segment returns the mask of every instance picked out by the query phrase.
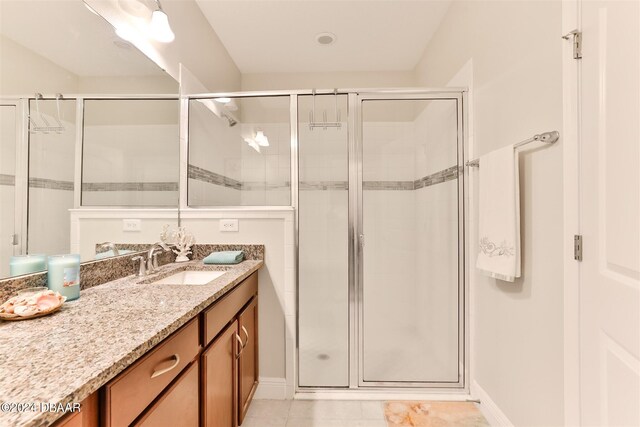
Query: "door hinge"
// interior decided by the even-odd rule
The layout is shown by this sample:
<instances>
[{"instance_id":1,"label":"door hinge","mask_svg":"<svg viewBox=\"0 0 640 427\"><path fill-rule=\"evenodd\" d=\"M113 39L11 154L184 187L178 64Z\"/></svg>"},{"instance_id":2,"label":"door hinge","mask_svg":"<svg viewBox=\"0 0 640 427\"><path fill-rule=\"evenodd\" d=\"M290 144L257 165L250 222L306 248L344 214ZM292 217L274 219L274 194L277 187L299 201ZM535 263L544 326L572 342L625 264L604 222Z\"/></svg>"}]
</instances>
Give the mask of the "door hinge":
<instances>
[{"instance_id":1,"label":"door hinge","mask_svg":"<svg viewBox=\"0 0 640 427\"><path fill-rule=\"evenodd\" d=\"M573 59L582 59L582 32L576 29L561 37L566 40L573 38Z\"/></svg>"},{"instance_id":2,"label":"door hinge","mask_svg":"<svg viewBox=\"0 0 640 427\"><path fill-rule=\"evenodd\" d=\"M582 261L583 257L582 252L583 254L583 243L582 236L580 235L574 235L574 259L577 261Z\"/></svg>"},{"instance_id":3,"label":"door hinge","mask_svg":"<svg viewBox=\"0 0 640 427\"><path fill-rule=\"evenodd\" d=\"M11 239L11 243L13 246L17 246L19 243L18 239L18 235L17 234L13 234Z\"/></svg>"}]
</instances>

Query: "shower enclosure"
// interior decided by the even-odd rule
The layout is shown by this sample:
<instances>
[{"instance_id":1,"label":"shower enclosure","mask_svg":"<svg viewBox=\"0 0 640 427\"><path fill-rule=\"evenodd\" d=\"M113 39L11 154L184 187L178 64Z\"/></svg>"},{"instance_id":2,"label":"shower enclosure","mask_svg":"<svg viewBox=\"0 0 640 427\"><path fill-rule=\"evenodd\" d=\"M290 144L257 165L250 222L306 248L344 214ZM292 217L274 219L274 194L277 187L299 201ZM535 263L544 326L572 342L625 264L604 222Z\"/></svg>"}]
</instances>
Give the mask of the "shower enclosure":
<instances>
[{"instance_id":1,"label":"shower enclosure","mask_svg":"<svg viewBox=\"0 0 640 427\"><path fill-rule=\"evenodd\" d=\"M368 91L348 90L268 92L196 95L189 97L189 163L203 163L189 168L189 206L252 206L250 190L260 183L260 208L292 206L296 212L297 264L297 325L296 344L297 390L353 389L464 388L466 375L464 220L464 133L463 128L464 90L448 89L444 90L390 90ZM217 184L219 195L206 191L212 200L202 204L198 180ZM206 134L203 126L190 129L203 111L212 117ZM221 105L233 98L233 125L226 120ZM252 146L261 131L270 138L271 146ZM207 139L215 153L194 155ZM279 203L269 203L269 193L278 190L292 197L270 197Z\"/></svg>"},{"instance_id":2,"label":"shower enclosure","mask_svg":"<svg viewBox=\"0 0 640 427\"><path fill-rule=\"evenodd\" d=\"M464 247L463 243L464 205L463 158L462 93L431 93L354 93L342 96L339 103L348 118L339 129L310 128L305 121L313 96L299 96L299 253L298 266L299 330L299 387L330 387L460 387L464 385ZM332 95L316 96L316 104L332 103ZM321 109L333 110L327 105Z\"/></svg>"}]
</instances>

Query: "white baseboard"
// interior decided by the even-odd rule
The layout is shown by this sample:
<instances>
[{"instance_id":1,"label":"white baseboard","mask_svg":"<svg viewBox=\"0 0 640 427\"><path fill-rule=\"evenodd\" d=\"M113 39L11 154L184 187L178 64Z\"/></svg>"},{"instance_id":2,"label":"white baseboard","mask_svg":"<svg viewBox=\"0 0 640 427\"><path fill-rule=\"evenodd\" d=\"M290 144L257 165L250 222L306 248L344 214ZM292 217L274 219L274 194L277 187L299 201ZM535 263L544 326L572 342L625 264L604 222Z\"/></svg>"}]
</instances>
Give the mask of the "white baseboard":
<instances>
[{"instance_id":1,"label":"white baseboard","mask_svg":"<svg viewBox=\"0 0 640 427\"><path fill-rule=\"evenodd\" d=\"M285 378L271 377L260 377L258 387L254 396L255 399L275 400L283 400L287 399L287 387Z\"/></svg>"},{"instance_id":2,"label":"white baseboard","mask_svg":"<svg viewBox=\"0 0 640 427\"><path fill-rule=\"evenodd\" d=\"M295 395L294 400L374 400L378 401L383 400L430 400L453 401L466 401L470 399L470 395L465 391L461 390L448 393L444 392L439 393L435 392L395 391L382 390L378 391L356 390L344 391L338 390L304 391L299 390Z\"/></svg>"},{"instance_id":3,"label":"white baseboard","mask_svg":"<svg viewBox=\"0 0 640 427\"><path fill-rule=\"evenodd\" d=\"M500 409L483 388L474 380L471 385L471 394L474 399L480 400L480 409L487 420L492 427L514 427L513 423L508 418Z\"/></svg>"}]
</instances>

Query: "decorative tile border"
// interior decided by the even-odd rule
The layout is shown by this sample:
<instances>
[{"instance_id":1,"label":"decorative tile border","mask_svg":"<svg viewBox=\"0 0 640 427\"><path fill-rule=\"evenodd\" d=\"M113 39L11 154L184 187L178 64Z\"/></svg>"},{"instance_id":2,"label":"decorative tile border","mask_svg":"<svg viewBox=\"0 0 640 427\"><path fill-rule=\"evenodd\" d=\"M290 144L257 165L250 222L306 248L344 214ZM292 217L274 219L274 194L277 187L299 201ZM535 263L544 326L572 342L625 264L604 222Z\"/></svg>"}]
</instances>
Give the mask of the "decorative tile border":
<instances>
[{"instance_id":1,"label":"decorative tile border","mask_svg":"<svg viewBox=\"0 0 640 427\"><path fill-rule=\"evenodd\" d=\"M414 188L418 189L449 181L458 178L459 174L463 172L463 168L459 168L458 166L453 166L443 170L430 175L426 176L414 181Z\"/></svg>"},{"instance_id":2,"label":"decorative tile border","mask_svg":"<svg viewBox=\"0 0 640 427\"><path fill-rule=\"evenodd\" d=\"M66 181L31 177L33 178L29 178L29 187L34 188L51 189L55 190L74 191L74 183L71 181Z\"/></svg>"},{"instance_id":3,"label":"decorative tile border","mask_svg":"<svg viewBox=\"0 0 640 427\"><path fill-rule=\"evenodd\" d=\"M98 192L105 191L179 191L179 184L176 182L106 182L102 183L82 183L82 191L94 191ZM33 177L29 179L29 188L36 188L69 191L74 191L74 185L73 181L67 181ZM0 185L4 185L11 186L15 185L15 175L0 174Z\"/></svg>"},{"instance_id":4,"label":"decorative tile border","mask_svg":"<svg viewBox=\"0 0 640 427\"><path fill-rule=\"evenodd\" d=\"M368 191L410 191L415 190L456 179L463 171L463 167L454 166L413 181L363 181L363 190ZM239 190L266 190L287 189L290 185L289 181L276 183L254 182L242 182L189 164L189 178L227 187ZM299 189L304 191L315 190L348 190L348 181L300 181L299 185Z\"/></svg>"},{"instance_id":5,"label":"decorative tile border","mask_svg":"<svg viewBox=\"0 0 640 427\"><path fill-rule=\"evenodd\" d=\"M14 175L4 174L0 174L0 185L13 186L15 185L15 177Z\"/></svg>"},{"instance_id":6,"label":"decorative tile border","mask_svg":"<svg viewBox=\"0 0 640 427\"><path fill-rule=\"evenodd\" d=\"M105 182L101 183L82 183L82 191L91 192L122 191L179 191L179 184L176 182Z\"/></svg>"},{"instance_id":7,"label":"decorative tile border","mask_svg":"<svg viewBox=\"0 0 640 427\"><path fill-rule=\"evenodd\" d=\"M273 182L267 183L259 181L254 181L252 182L245 182L241 183L240 189L244 191L267 190L277 190L279 189L284 190L288 190L290 187L290 181Z\"/></svg>"},{"instance_id":8,"label":"decorative tile border","mask_svg":"<svg viewBox=\"0 0 640 427\"><path fill-rule=\"evenodd\" d=\"M348 190L348 181L301 181L299 184L299 190Z\"/></svg>"},{"instance_id":9,"label":"decorative tile border","mask_svg":"<svg viewBox=\"0 0 640 427\"><path fill-rule=\"evenodd\" d=\"M243 189L242 188L242 183L239 181L193 165L189 163L188 168L188 178L189 178L209 183L239 190Z\"/></svg>"},{"instance_id":10,"label":"decorative tile border","mask_svg":"<svg viewBox=\"0 0 640 427\"><path fill-rule=\"evenodd\" d=\"M414 181L363 181L363 191L385 191L383 190L401 191L414 190Z\"/></svg>"}]
</instances>

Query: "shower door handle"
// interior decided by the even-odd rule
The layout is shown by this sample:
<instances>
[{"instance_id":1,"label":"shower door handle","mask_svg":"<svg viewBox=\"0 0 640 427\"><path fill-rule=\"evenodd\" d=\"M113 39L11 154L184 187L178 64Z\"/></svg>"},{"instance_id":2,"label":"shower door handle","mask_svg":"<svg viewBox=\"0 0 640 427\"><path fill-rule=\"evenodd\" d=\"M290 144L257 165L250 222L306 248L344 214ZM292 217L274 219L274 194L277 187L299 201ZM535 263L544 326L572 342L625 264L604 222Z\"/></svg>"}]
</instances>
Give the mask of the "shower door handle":
<instances>
[{"instance_id":1,"label":"shower door handle","mask_svg":"<svg viewBox=\"0 0 640 427\"><path fill-rule=\"evenodd\" d=\"M364 236L364 234L360 234L359 237L359 243L361 248L363 248L365 243Z\"/></svg>"}]
</instances>

